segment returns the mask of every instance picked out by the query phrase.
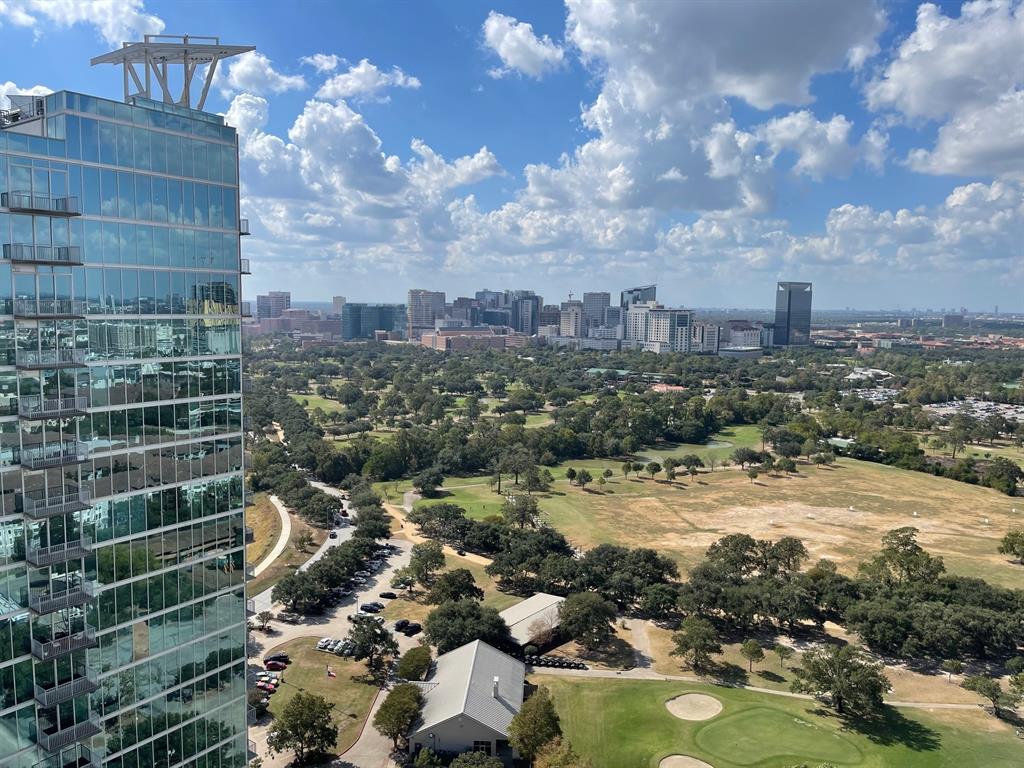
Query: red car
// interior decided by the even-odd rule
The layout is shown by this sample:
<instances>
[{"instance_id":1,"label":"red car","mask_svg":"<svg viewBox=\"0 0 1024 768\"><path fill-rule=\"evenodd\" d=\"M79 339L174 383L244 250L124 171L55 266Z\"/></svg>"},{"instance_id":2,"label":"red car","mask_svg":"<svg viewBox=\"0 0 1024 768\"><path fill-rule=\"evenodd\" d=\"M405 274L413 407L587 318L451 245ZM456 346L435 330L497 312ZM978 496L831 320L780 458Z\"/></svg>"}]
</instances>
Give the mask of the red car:
<instances>
[{"instance_id":1,"label":"red car","mask_svg":"<svg viewBox=\"0 0 1024 768\"><path fill-rule=\"evenodd\" d=\"M265 662L265 668L269 671L278 671L285 670L287 666L283 661L273 660Z\"/></svg>"},{"instance_id":2,"label":"red car","mask_svg":"<svg viewBox=\"0 0 1024 768\"><path fill-rule=\"evenodd\" d=\"M255 687L268 693L272 693L276 690L276 686L272 683L261 681L255 684Z\"/></svg>"}]
</instances>

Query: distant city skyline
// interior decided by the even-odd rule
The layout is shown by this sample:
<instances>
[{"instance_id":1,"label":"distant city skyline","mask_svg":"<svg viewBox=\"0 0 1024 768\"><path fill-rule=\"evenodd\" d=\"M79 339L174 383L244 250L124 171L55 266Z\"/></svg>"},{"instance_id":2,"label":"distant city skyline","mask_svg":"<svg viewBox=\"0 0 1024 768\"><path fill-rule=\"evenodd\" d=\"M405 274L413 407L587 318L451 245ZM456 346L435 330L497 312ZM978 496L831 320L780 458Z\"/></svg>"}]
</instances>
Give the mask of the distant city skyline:
<instances>
[{"instance_id":1,"label":"distant city skyline","mask_svg":"<svg viewBox=\"0 0 1024 768\"><path fill-rule=\"evenodd\" d=\"M257 46L219 71L206 106L239 130L242 217L249 221L252 291L287 290L309 299L399 303L413 286L467 296L480 285L530 289L554 298L656 282L667 305L772 307L762 286L790 280L813 282L819 308L960 307L1024 311L1024 61L1019 39L1024 6L1018 2L960 3L845 2L611 3L601 7L585 1L403 4L399 2L316 4L298 20L289 6L262 0L246 2L244 15L228 0L181 4L167 0L127 0L101 4L0 3L0 23L8 49L32 54L6 57L0 85L0 109L8 92L65 87L120 99L122 77L110 67L87 67L90 58L150 32L216 34Z\"/></svg>"}]
</instances>

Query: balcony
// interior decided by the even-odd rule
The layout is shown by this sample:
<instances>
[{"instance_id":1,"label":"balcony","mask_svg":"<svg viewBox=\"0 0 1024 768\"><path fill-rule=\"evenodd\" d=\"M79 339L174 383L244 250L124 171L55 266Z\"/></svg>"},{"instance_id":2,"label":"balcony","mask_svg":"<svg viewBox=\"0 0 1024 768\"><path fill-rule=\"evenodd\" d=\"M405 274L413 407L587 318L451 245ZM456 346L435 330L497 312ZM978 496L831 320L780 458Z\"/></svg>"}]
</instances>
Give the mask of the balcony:
<instances>
[{"instance_id":1,"label":"balcony","mask_svg":"<svg viewBox=\"0 0 1024 768\"><path fill-rule=\"evenodd\" d=\"M251 234L250 231L249 220L246 218L240 218L239 221L239 234L242 236L247 236Z\"/></svg>"},{"instance_id":2,"label":"balcony","mask_svg":"<svg viewBox=\"0 0 1024 768\"><path fill-rule=\"evenodd\" d=\"M247 301L241 301L240 304L240 313L242 317L247 318L252 318L251 303Z\"/></svg>"},{"instance_id":3,"label":"balcony","mask_svg":"<svg viewBox=\"0 0 1024 768\"><path fill-rule=\"evenodd\" d=\"M254 529L249 526L244 526L244 542L247 544L254 542Z\"/></svg>"},{"instance_id":4,"label":"balcony","mask_svg":"<svg viewBox=\"0 0 1024 768\"><path fill-rule=\"evenodd\" d=\"M65 266L76 266L82 264L80 246L34 246L30 244L3 244L3 258L15 263L60 265Z\"/></svg>"},{"instance_id":5,"label":"balcony","mask_svg":"<svg viewBox=\"0 0 1024 768\"><path fill-rule=\"evenodd\" d=\"M78 464L87 460L85 453L78 441L70 440L60 443L45 444L21 449L20 464L24 469L35 470L40 470L58 466Z\"/></svg>"},{"instance_id":6,"label":"balcony","mask_svg":"<svg viewBox=\"0 0 1024 768\"><path fill-rule=\"evenodd\" d=\"M87 581L65 590L46 594L29 594L29 608L38 615L45 615L61 610L82 605L93 599L96 595L97 588L95 582Z\"/></svg>"},{"instance_id":7,"label":"balcony","mask_svg":"<svg viewBox=\"0 0 1024 768\"><path fill-rule=\"evenodd\" d=\"M246 600L246 615L250 617L255 615L257 613L254 599Z\"/></svg>"},{"instance_id":8,"label":"balcony","mask_svg":"<svg viewBox=\"0 0 1024 768\"><path fill-rule=\"evenodd\" d=\"M255 579L255 570L253 566L248 565L244 567L245 580L248 581Z\"/></svg>"},{"instance_id":9,"label":"balcony","mask_svg":"<svg viewBox=\"0 0 1024 768\"><path fill-rule=\"evenodd\" d=\"M100 762L93 760L92 752L83 744L77 744L73 748L62 750L58 753L50 755L34 764L32 768L98 768Z\"/></svg>"},{"instance_id":10,"label":"balcony","mask_svg":"<svg viewBox=\"0 0 1024 768\"><path fill-rule=\"evenodd\" d=\"M87 625L84 630L52 641L44 642L32 638L32 655L37 659L45 662L77 650L91 648L97 646L97 641L95 629Z\"/></svg>"},{"instance_id":11,"label":"balcony","mask_svg":"<svg viewBox=\"0 0 1024 768\"><path fill-rule=\"evenodd\" d=\"M88 404L88 397L69 397L43 398L39 396L22 396L19 402L19 415L26 419L43 419L73 417L85 415Z\"/></svg>"},{"instance_id":12,"label":"balcony","mask_svg":"<svg viewBox=\"0 0 1024 768\"><path fill-rule=\"evenodd\" d=\"M37 684L34 689L36 701L44 707L52 707L76 697L96 691L99 687L95 674L89 667L81 666L75 669L76 677L69 681L49 688L44 688Z\"/></svg>"},{"instance_id":13,"label":"balcony","mask_svg":"<svg viewBox=\"0 0 1024 768\"><path fill-rule=\"evenodd\" d=\"M20 191L13 191L0 194L0 205L12 211L43 214L54 216L81 216L81 210L78 198L73 196L53 197L41 195L34 195L28 192Z\"/></svg>"},{"instance_id":14,"label":"balcony","mask_svg":"<svg viewBox=\"0 0 1024 768\"><path fill-rule=\"evenodd\" d=\"M92 550L92 539L88 536L83 536L78 539L64 543L45 547L27 547L26 552L26 558L29 563L37 567L42 567L77 559L87 556ZM43 519L32 515L27 515L33 519ZM64 514L63 510L53 514ZM88 508L84 504L81 509ZM23 498L23 509L25 501ZM54 515L45 515L49 517Z\"/></svg>"},{"instance_id":15,"label":"balcony","mask_svg":"<svg viewBox=\"0 0 1024 768\"><path fill-rule=\"evenodd\" d=\"M17 318L36 319L85 318L86 306L85 301L69 299L41 299L15 299L13 303L13 315Z\"/></svg>"},{"instance_id":16,"label":"balcony","mask_svg":"<svg viewBox=\"0 0 1024 768\"><path fill-rule=\"evenodd\" d=\"M247 740L247 762L257 758L258 757L257 750L255 742L251 740Z\"/></svg>"},{"instance_id":17,"label":"balcony","mask_svg":"<svg viewBox=\"0 0 1024 768\"><path fill-rule=\"evenodd\" d=\"M50 733L41 730L38 734L38 743L46 751L53 752L90 738L102 732L102 728L99 722L90 718L90 719L72 726Z\"/></svg>"},{"instance_id":18,"label":"balcony","mask_svg":"<svg viewBox=\"0 0 1024 768\"><path fill-rule=\"evenodd\" d=\"M85 367L87 350L66 349L40 350L17 350L15 358L15 363L17 368L25 370L56 369L78 367Z\"/></svg>"},{"instance_id":19,"label":"balcony","mask_svg":"<svg viewBox=\"0 0 1024 768\"><path fill-rule=\"evenodd\" d=\"M257 721L258 717L255 707L247 706L247 725L255 725Z\"/></svg>"},{"instance_id":20,"label":"balcony","mask_svg":"<svg viewBox=\"0 0 1024 768\"><path fill-rule=\"evenodd\" d=\"M251 275L250 260L246 258L240 258L240 274L247 275Z\"/></svg>"}]
</instances>

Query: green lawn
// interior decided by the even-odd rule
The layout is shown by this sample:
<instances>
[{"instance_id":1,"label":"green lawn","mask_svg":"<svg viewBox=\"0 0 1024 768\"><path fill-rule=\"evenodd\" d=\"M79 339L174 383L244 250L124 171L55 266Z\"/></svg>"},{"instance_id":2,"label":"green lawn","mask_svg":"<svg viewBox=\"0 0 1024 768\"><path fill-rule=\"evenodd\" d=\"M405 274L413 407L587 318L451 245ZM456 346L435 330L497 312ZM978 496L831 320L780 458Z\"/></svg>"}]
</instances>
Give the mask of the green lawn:
<instances>
[{"instance_id":1,"label":"green lawn","mask_svg":"<svg viewBox=\"0 0 1024 768\"><path fill-rule=\"evenodd\" d=\"M813 702L729 688L678 682L578 679L537 675L531 680L551 689L565 734L574 748L597 768L656 768L663 757L679 753L702 759L716 768L781 767L807 762L813 766L826 761L840 768L975 766L998 768L1021 765L1024 745L1014 737L1012 728L979 711L934 711L886 709L886 717L868 733L849 728ZM663 703L687 691L715 695L724 705L722 714L701 723L677 719L667 711Z\"/></svg>"},{"instance_id":2,"label":"green lawn","mask_svg":"<svg viewBox=\"0 0 1024 768\"><path fill-rule=\"evenodd\" d=\"M313 394L299 394L293 393L290 396L309 411L319 408L327 413L344 411L345 407L342 403L336 400L329 399Z\"/></svg>"},{"instance_id":3,"label":"green lawn","mask_svg":"<svg viewBox=\"0 0 1024 768\"><path fill-rule=\"evenodd\" d=\"M270 697L270 714L280 713L289 701L299 690L321 696L334 705L333 716L339 730L336 752L341 752L353 744L357 738L378 689L373 685L363 681L366 670L365 664L316 650L317 637L307 637L294 640L268 650L267 652L287 652L290 656L291 662L283 674L283 683L277 692ZM333 678L327 677L326 670L328 664L337 675Z\"/></svg>"}]
</instances>

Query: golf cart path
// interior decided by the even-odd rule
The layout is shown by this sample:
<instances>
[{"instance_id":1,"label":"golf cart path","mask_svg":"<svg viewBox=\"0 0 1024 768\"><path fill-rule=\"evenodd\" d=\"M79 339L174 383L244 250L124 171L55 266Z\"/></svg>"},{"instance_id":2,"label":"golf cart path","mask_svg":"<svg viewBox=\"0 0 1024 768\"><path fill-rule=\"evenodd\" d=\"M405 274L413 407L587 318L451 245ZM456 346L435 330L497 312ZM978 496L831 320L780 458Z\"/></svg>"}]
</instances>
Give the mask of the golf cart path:
<instances>
[{"instance_id":1,"label":"golf cart path","mask_svg":"<svg viewBox=\"0 0 1024 768\"><path fill-rule=\"evenodd\" d=\"M408 491L404 493L402 506L391 504L384 504L385 508L401 523L401 534L413 543L421 543L433 540L416 532L414 525L408 521L406 515L412 511L414 504L422 497L416 491ZM444 554L456 557L484 566L491 565L491 559L471 552L459 555L454 548L447 545L443 545Z\"/></svg>"},{"instance_id":2,"label":"golf cart path","mask_svg":"<svg viewBox=\"0 0 1024 768\"><path fill-rule=\"evenodd\" d=\"M588 668L584 670L573 670L553 668L527 668L534 674L573 677L659 681L674 681L741 689L775 696L812 701L816 698L810 695L755 686L724 684L693 676L658 674L645 669L635 669L619 671ZM977 711L981 705L964 703L939 703L895 701L886 699L884 703L895 707L925 709L940 709Z\"/></svg>"},{"instance_id":3,"label":"golf cart path","mask_svg":"<svg viewBox=\"0 0 1024 768\"><path fill-rule=\"evenodd\" d=\"M269 495L269 499L275 508L281 520L281 532L277 541L272 549L260 563L254 567L254 575L258 576L267 569L284 550L290 538L292 526L291 520L287 509L281 500L275 495Z\"/></svg>"}]
</instances>

